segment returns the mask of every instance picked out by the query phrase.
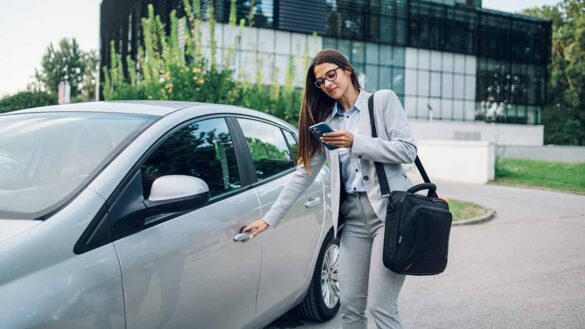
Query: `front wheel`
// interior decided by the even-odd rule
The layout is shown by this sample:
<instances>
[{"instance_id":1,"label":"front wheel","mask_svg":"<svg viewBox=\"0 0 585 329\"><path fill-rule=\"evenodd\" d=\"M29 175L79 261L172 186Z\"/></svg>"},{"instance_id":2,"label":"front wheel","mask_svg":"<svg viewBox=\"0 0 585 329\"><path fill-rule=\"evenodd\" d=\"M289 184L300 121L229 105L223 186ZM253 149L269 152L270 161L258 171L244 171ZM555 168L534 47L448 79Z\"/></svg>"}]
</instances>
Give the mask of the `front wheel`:
<instances>
[{"instance_id":1,"label":"front wheel","mask_svg":"<svg viewBox=\"0 0 585 329\"><path fill-rule=\"evenodd\" d=\"M340 306L340 294L338 278L339 258L339 239L333 239L333 234L329 233L326 237L319 254L310 286L307 294L303 301L297 307L298 313L304 318L311 321L324 322L329 320L335 316Z\"/></svg>"}]
</instances>

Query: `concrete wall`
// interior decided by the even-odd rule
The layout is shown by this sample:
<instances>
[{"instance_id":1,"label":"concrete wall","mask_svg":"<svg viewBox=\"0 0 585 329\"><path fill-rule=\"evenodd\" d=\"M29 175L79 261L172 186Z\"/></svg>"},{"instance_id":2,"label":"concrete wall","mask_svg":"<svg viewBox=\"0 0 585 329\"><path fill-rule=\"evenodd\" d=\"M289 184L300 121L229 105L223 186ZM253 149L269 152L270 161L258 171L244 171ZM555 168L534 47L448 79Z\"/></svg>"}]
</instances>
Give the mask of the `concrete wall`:
<instances>
[{"instance_id":1,"label":"concrete wall","mask_svg":"<svg viewBox=\"0 0 585 329\"><path fill-rule=\"evenodd\" d=\"M434 120L430 125L428 120L423 120L409 119L415 140L464 140L487 141L499 145L520 145L543 146L544 126L540 125L497 124L481 122L468 122L446 121Z\"/></svg>"},{"instance_id":2,"label":"concrete wall","mask_svg":"<svg viewBox=\"0 0 585 329\"><path fill-rule=\"evenodd\" d=\"M585 163L585 147L571 146L553 146L549 145L545 146L531 146L509 145L501 145L497 147L497 158L508 158L525 159L546 161L574 163Z\"/></svg>"},{"instance_id":3,"label":"concrete wall","mask_svg":"<svg viewBox=\"0 0 585 329\"><path fill-rule=\"evenodd\" d=\"M418 149L418 154L431 180L440 180L473 183L486 183L495 178L495 148L494 144L484 141L424 141L417 141ZM415 166L408 166L409 175L413 177L418 177Z\"/></svg>"}]
</instances>

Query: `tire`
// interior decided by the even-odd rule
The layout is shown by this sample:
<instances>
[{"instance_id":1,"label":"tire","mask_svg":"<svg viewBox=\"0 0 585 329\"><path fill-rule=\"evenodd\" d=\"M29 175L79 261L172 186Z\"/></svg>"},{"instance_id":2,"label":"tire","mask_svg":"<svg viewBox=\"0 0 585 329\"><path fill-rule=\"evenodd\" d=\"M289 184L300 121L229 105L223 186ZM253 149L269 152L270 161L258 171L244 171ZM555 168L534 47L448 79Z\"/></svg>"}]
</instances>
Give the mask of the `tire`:
<instances>
[{"instance_id":1,"label":"tire","mask_svg":"<svg viewBox=\"0 0 585 329\"><path fill-rule=\"evenodd\" d=\"M331 231L326 237L324 241L318 257L314 272L307 294L303 301L296 307L295 313L307 320L319 322L324 322L329 320L335 316L340 306L339 293L339 284L337 277L339 246L339 239L333 240L333 235ZM324 292L327 293L330 298L326 300Z\"/></svg>"}]
</instances>

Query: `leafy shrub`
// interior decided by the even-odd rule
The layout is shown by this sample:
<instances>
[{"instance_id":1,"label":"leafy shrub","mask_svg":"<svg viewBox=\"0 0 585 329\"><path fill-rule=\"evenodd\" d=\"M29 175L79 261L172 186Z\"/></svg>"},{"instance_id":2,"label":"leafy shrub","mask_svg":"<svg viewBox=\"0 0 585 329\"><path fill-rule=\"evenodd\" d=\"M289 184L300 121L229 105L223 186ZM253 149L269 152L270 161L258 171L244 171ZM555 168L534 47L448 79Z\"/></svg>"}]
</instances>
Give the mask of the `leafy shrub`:
<instances>
[{"instance_id":1,"label":"leafy shrub","mask_svg":"<svg viewBox=\"0 0 585 329\"><path fill-rule=\"evenodd\" d=\"M235 72L235 52L232 45L225 52L224 63L215 63L217 48L214 31L215 27L213 6L209 6L208 18L210 53L209 59L203 56L201 29L202 23L201 2L197 0L191 5L191 0L183 0L186 16L185 41L183 48L179 41L179 20L176 16L176 12L172 11L170 17L170 34L166 35L164 26L159 16L155 16L153 6L148 6L148 16L142 19L144 45L139 48L136 61L129 57L125 59L116 51L114 42L111 43L111 66L103 68L104 76L104 96L105 100L128 99L178 100L238 105L265 112L279 117L296 126L301 103L302 91L293 87L295 57L290 57L285 86L280 86L276 80L266 84L262 79L262 63L256 62L256 75L254 83L242 72ZM231 0L231 6L229 24L234 30L236 20L235 1ZM242 18L239 25L239 33L236 37L235 44L241 41L241 34L245 22ZM277 77L278 69L274 69L272 76ZM125 75L124 63L128 69Z\"/></svg>"},{"instance_id":2,"label":"leafy shrub","mask_svg":"<svg viewBox=\"0 0 585 329\"><path fill-rule=\"evenodd\" d=\"M8 112L28 108L44 106L53 105L57 104L57 100L56 96L44 92L36 91L25 91L23 92L19 92L11 96L8 96L0 100L0 113Z\"/></svg>"}]
</instances>

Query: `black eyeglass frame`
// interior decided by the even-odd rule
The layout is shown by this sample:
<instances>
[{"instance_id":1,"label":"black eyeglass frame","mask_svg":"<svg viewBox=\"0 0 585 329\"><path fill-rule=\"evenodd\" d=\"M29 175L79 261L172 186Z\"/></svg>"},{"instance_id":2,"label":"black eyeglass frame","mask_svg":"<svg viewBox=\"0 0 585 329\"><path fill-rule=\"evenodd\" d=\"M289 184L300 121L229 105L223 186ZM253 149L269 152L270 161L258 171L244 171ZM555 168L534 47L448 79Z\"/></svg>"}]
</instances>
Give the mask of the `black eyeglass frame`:
<instances>
[{"instance_id":1,"label":"black eyeglass frame","mask_svg":"<svg viewBox=\"0 0 585 329\"><path fill-rule=\"evenodd\" d=\"M325 73L323 78L321 78L315 79L314 85L319 89L321 89L325 82L325 80L332 82L336 80L337 76L336 70L339 69L344 69L341 67L336 67L336 68L329 70ZM331 72L335 73L334 74L334 75L331 79L326 77Z\"/></svg>"}]
</instances>

